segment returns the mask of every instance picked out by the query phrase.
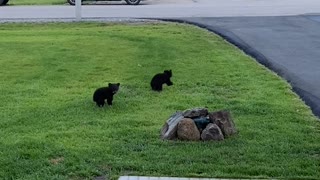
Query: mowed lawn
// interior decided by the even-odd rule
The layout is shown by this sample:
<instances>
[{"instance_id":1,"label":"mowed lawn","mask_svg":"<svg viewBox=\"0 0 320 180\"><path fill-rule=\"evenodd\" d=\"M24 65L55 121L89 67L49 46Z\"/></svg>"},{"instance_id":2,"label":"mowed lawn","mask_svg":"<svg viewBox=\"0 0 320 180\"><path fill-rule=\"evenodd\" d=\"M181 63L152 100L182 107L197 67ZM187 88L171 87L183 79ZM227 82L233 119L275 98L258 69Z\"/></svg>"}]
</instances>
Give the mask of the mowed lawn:
<instances>
[{"instance_id":1,"label":"mowed lawn","mask_svg":"<svg viewBox=\"0 0 320 180\"><path fill-rule=\"evenodd\" d=\"M70 4L66 1L68 0L9 0L8 5L61 5L65 4L68 5ZM121 4L125 4L125 2L124 0L120 1L104 0L100 1L97 1L101 4L102 3L108 3ZM98 2L95 0L84 0L83 3L84 4L94 4Z\"/></svg>"},{"instance_id":2,"label":"mowed lawn","mask_svg":"<svg viewBox=\"0 0 320 180\"><path fill-rule=\"evenodd\" d=\"M8 5L65 5L63 4L68 5L70 4L66 1L68 0L9 0ZM92 0L84 0L83 3L84 4L96 4L98 2L99 4L103 3L105 4L109 3L118 4L126 4L124 0L120 1L104 0L100 1Z\"/></svg>"},{"instance_id":3,"label":"mowed lawn","mask_svg":"<svg viewBox=\"0 0 320 180\"><path fill-rule=\"evenodd\" d=\"M320 120L313 116L310 110L291 89L286 82L216 35L193 26L170 23L142 23L120 24L90 23L52 23L50 24L1 24L0 33L0 179L80 179L100 177L115 179L122 175L168 176L241 178L270 178L316 179L320 177ZM240 133L222 142L195 142L163 141L159 139L159 131L169 116L178 110L182 110L193 107L207 107L211 111L226 109L230 110ZM108 82L121 83L119 93L115 95L113 107L98 108L91 99L95 88L106 86ZM151 91L150 81L154 74L161 72L166 69L173 69L173 86L165 86L163 92L159 93Z\"/></svg>"},{"instance_id":4,"label":"mowed lawn","mask_svg":"<svg viewBox=\"0 0 320 180\"><path fill-rule=\"evenodd\" d=\"M67 4L67 0L9 0L8 5L56 5Z\"/></svg>"}]
</instances>

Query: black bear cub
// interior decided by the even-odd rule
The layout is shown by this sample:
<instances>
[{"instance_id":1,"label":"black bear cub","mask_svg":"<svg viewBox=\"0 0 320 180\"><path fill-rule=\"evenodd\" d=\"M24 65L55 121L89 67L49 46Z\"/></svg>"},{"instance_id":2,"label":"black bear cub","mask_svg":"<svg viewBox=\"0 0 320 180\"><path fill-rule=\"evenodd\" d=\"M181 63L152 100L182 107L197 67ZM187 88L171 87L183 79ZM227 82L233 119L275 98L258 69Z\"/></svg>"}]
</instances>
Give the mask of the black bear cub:
<instances>
[{"instance_id":1,"label":"black bear cub","mask_svg":"<svg viewBox=\"0 0 320 180\"><path fill-rule=\"evenodd\" d=\"M97 105L97 106L102 107L105 105L105 99L107 99L107 102L111 107L113 99L113 95L116 94L119 89L120 83L116 83L114 84L110 83L109 82L108 87L103 87L99 88L94 92L93 97L93 101L95 101Z\"/></svg>"},{"instance_id":2,"label":"black bear cub","mask_svg":"<svg viewBox=\"0 0 320 180\"><path fill-rule=\"evenodd\" d=\"M157 91L162 91L162 86L163 84L167 84L169 86L173 85L173 84L170 79L172 76L172 71L170 70L166 70L162 73L157 74L152 78L151 83L152 90Z\"/></svg>"}]
</instances>

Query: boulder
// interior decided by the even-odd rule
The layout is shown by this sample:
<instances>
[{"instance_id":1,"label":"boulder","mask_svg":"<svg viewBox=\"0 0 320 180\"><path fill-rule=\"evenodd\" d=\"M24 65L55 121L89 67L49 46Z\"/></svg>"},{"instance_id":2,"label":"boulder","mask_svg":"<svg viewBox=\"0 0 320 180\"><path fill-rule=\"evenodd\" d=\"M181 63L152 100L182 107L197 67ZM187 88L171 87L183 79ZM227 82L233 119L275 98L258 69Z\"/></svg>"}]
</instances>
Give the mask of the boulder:
<instances>
[{"instance_id":1,"label":"boulder","mask_svg":"<svg viewBox=\"0 0 320 180\"><path fill-rule=\"evenodd\" d=\"M182 140L186 140L195 141L200 140L200 133L193 120L189 118L183 118L178 124L177 133L178 139Z\"/></svg>"},{"instance_id":2,"label":"boulder","mask_svg":"<svg viewBox=\"0 0 320 180\"><path fill-rule=\"evenodd\" d=\"M233 121L229 112L230 111L223 110L222 111L218 111L210 113L209 114L209 118L211 122L217 125L218 125L222 132L225 137L231 136L232 135L236 133L237 133L237 131L235 127L234 121Z\"/></svg>"},{"instance_id":3,"label":"boulder","mask_svg":"<svg viewBox=\"0 0 320 180\"><path fill-rule=\"evenodd\" d=\"M201 135L201 139L205 141L215 140L216 141L224 140L224 138L223 134L221 130L216 124L211 123L209 124L208 124L206 128L202 131Z\"/></svg>"},{"instance_id":4,"label":"boulder","mask_svg":"<svg viewBox=\"0 0 320 180\"><path fill-rule=\"evenodd\" d=\"M193 120L195 123L197 127L200 132L200 133L206 128L209 123L211 123L211 121L206 117L197 117L199 118L194 118Z\"/></svg>"},{"instance_id":5,"label":"boulder","mask_svg":"<svg viewBox=\"0 0 320 180\"><path fill-rule=\"evenodd\" d=\"M186 118L195 118L199 117L204 116L204 117L208 115L208 111L207 108L193 108L195 109L190 109L186 110L183 112L183 116Z\"/></svg>"},{"instance_id":6,"label":"boulder","mask_svg":"<svg viewBox=\"0 0 320 180\"><path fill-rule=\"evenodd\" d=\"M177 112L171 116L166 122L163 126L161 130L160 131L160 138L164 140L166 139L168 140L172 140L177 138L177 131L178 123L185 117L182 114L182 112Z\"/></svg>"}]
</instances>

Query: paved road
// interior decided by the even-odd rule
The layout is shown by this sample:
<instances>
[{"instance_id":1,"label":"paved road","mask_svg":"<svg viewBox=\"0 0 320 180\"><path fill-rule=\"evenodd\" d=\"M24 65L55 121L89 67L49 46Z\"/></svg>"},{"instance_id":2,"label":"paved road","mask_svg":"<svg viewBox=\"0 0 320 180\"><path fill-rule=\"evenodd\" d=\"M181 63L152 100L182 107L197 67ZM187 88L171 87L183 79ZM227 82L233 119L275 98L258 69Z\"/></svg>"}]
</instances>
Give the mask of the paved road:
<instances>
[{"instance_id":1,"label":"paved road","mask_svg":"<svg viewBox=\"0 0 320 180\"><path fill-rule=\"evenodd\" d=\"M178 20L199 25L217 33L221 35L231 42L239 47L249 54L256 58L259 62L276 72L287 80L292 85L294 90L301 96L312 109L315 114L320 117L320 16L308 16L305 15L301 16L269 17L248 17L214 18L183 18Z\"/></svg>"},{"instance_id":2,"label":"paved road","mask_svg":"<svg viewBox=\"0 0 320 180\"><path fill-rule=\"evenodd\" d=\"M296 91L311 107L314 113L320 117L320 16L282 16L285 15L293 15L309 13L320 14L320 0L226 0L147 0L141 6L103 5L93 5L83 6L83 15L86 19L91 18L165 18L173 20L185 21L199 25L218 33L244 50L244 51L253 56L259 61L275 71L290 82ZM62 18L73 19L75 15L74 7L66 5L62 6L12 6L0 7L0 20L21 20L36 19L40 18L45 19L52 18L57 19Z\"/></svg>"},{"instance_id":3,"label":"paved road","mask_svg":"<svg viewBox=\"0 0 320 180\"><path fill-rule=\"evenodd\" d=\"M320 12L320 0L147 0L141 5L137 6L115 5L88 5L82 7L84 17L90 18L97 17L113 17L156 18L199 17L219 17L242 16L267 16L292 15L310 13L316 13ZM56 6L12 6L8 6L0 7L0 18L5 19L28 18L75 18L75 7L66 5Z\"/></svg>"}]
</instances>

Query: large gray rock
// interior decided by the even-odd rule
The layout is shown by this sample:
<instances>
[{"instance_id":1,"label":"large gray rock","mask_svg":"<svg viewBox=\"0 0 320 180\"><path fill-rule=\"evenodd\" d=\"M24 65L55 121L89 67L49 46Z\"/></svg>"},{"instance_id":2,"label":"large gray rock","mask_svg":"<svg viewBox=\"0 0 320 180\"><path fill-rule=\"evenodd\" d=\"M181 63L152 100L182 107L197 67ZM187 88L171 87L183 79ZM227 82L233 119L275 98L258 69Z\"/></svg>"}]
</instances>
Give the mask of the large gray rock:
<instances>
[{"instance_id":1,"label":"large gray rock","mask_svg":"<svg viewBox=\"0 0 320 180\"><path fill-rule=\"evenodd\" d=\"M224 110L222 111L218 111L210 113L209 114L209 118L211 121L213 123L217 125L218 125L222 132L225 137L231 136L232 135L236 133L237 133L237 131L235 127L235 125L233 121L229 112L229 111Z\"/></svg>"},{"instance_id":2,"label":"large gray rock","mask_svg":"<svg viewBox=\"0 0 320 180\"><path fill-rule=\"evenodd\" d=\"M166 122L163 126L161 130L160 131L160 138L164 140L166 139L168 140L172 140L177 138L177 131L178 123L185 117L182 114L182 112L177 112L171 116Z\"/></svg>"},{"instance_id":3,"label":"large gray rock","mask_svg":"<svg viewBox=\"0 0 320 180\"><path fill-rule=\"evenodd\" d=\"M183 112L183 116L186 118L194 118L203 116L207 116L208 115L208 111L207 108L195 108L193 109L188 109Z\"/></svg>"},{"instance_id":4,"label":"large gray rock","mask_svg":"<svg viewBox=\"0 0 320 180\"><path fill-rule=\"evenodd\" d=\"M206 128L202 131L201 138L202 140L207 141L213 140L217 141L224 140L224 138L223 134L221 130L216 124L211 123L209 124L208 124Z\"/></svg>"},{"instance_id":5,"label":"large gray rock","mask_svg":"<svg viewBox=\"0 0 320 180\"><path fill-rule=\"evenodd\" d=\"M193 120L189 118L183 118L178 124L177 133L178 139L183 140L197 141L200 140L200 133Z\"/></svg>"}]
</instances>

